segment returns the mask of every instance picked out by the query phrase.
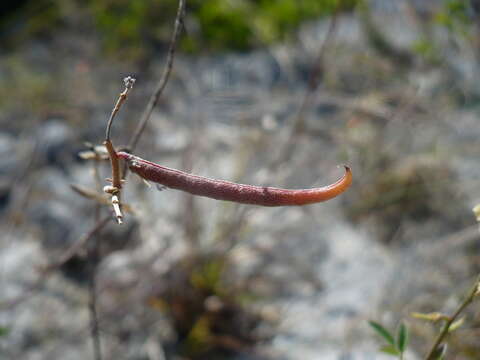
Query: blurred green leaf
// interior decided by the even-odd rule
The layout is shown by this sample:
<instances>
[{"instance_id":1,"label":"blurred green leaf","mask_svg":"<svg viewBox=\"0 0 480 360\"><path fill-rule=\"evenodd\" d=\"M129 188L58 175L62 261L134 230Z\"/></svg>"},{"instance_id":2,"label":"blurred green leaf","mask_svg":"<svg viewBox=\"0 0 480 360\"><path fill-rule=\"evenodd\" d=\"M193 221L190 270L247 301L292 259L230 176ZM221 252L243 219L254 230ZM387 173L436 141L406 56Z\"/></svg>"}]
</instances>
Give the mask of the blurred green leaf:
<instances>
[{"instance_id":1,"label":"blurred green leaf","mask_svg":"<svg viewBox=\"0 0 480 360\"><path fill-rule=\"evenodd\" d=\"M402 353L405 352L408 343L408 339L409 333L408 335L408 330L404 323L401 323L397 331L397 337L396 346L398 350Z\"/></svg>"},{"instance_id":2,"label":"blurred green leaf","mask_svg":"<svg viewBox=\"0 0 480 360\"><path fill-rule=\"evenodd\" d=\"M394 345L388 345L381 347L380 350L383 353L394 356L399 356L400 354L400 353L396 348Z\"/></svg>"},{"instance_id":3,"label":"blurred green leaf","mask_svg":"<svg viewBox=\"0 0 480 360\"><path fill-rule=\"evenodd\" d=\"M376 333L386 340L390 345L395 346L395 341L393 336L380 324L376 322L372 321L368 321L369 325L374 329Z\"/></svg>"},{"instance_id":4,"label":"blurred green leaf","mask_svg":"<svg viewBox=\"0 0 480 360\"><path fill-rule=\"evenodd\" d=\"M423 313L414 312L410 314L413 318L425 320L435 322L442 320L448 320L447 316L439 312Z\"/></svg>"},{"instance_id":5,"label":"blurred green leaf","mask_svg":"<svg viewBox=\"0 0 480 360\"><path fill-rule=\"evenodd\" d=\"M10 330L8 328L4 327L1 327L0 325L0 337L3 336L9 335L8 334Z\"/></svg>"},{"instance_id":6,"label":"blurred green leaf","mask_svg":"<svg viewBox=\"0 0 480 360\"><path fill-rule=\"evenodd\" d=\"M462 326L464 322L465 318L463 317L462 317L451 324L448 331L451 332L455 331L456 330Z\"/></svg>"}]
</instances>

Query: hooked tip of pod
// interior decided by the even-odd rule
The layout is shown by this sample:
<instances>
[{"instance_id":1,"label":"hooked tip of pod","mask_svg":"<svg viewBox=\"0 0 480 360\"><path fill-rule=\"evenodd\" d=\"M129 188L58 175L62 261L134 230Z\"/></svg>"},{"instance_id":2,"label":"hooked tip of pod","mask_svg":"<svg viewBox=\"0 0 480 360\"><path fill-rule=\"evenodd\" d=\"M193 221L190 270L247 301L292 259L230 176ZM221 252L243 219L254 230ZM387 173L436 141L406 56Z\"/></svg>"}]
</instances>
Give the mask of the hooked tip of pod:
<instances>
[{"instance_id":1,"label":"hooked tip of pod","mask_svg":"<svg viewBox=\"0 0 480 360\"><path fill-rule=\"evenodd\" d=\"M342 181L347 184L346 187L348 187L351 185L353 177L352 174L351 167L345 164L340 165L343 166L345 170L345 173L343 177L340 181Z\"/></svg>"},{"instance_id":2,"label":"hooked tip of pod","mask_svg":"<svg viewBox=\"0 0 480 360\"><path fill-rule=\"evenodd\" d=\"M338 165L338 167L343 167L345 171L345 175L343 176L348 176L350 178L350 182L352 177L352 172L350 166L349 166L345 164L341 164L343 165Z\"/></svg>"}]
</instances>

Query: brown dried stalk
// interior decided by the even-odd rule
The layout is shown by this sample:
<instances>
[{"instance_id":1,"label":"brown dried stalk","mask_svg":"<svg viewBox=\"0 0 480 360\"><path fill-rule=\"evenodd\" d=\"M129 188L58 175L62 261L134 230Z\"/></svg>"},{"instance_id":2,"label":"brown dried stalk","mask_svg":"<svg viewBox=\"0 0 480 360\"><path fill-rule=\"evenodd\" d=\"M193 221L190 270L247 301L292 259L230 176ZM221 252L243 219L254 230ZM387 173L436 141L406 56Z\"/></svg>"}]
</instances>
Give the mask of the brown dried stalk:
<instances>
[{"instance_id":1,"label":"brown dried stalk","mask_svg":"<svg viewBox=\"0 0 480 360\"><path fill-rule=\"evenodd\" d=\"M129 76L124 79L125 89L120 95L113 109L107 124L106 133L104 144L108 152L111 164L112 174L111 185L104 188L105 192L111 195L111 201L118 225L123 223L123 215L121 209L120 192L122 185L122 178L118 158L114 146L110 139L111 128L116 115L127 98L128 94L133 87L135 79Z\"/></svg>"},{"instance_id":2,"label":"brown dried stalk","mask_svg":"<svg viewBox=\"0 0 480 360\"><path fill-rule=\"evenodd\" d=\"M136 80L133 77L129 76L125 78L124 79L124 83L125 87L124 91L120 94L118 99L113 109L112 110L110 117L107 124L105 140L106 141L110 140L110 134L113 121L116 115L127 98L128 94L133 87L133 84L134 86Z\"/></svg>"}]
</instances>

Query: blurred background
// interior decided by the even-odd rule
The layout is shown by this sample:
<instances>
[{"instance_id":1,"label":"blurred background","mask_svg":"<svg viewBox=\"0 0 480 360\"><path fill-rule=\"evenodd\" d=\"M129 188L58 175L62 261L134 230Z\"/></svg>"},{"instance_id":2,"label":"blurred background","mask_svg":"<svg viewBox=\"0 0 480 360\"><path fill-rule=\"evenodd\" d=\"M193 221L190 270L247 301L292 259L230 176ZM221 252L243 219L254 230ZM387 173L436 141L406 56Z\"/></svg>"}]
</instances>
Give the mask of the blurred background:
<instances>
[{"instance_id":1,"label":"blurred background","mask_svg":"<svg viewBox=\"0 0 480 360\"><path fill-rule=\"evenodd\" d=\"M333 359L344 360L393 358L378 351L382 341L367 324L374 319L393 331L402 320L411 332L406 359L422 359L434 341L439 325L413 318L411 312L452 312L479 272L478 229L471 208L479 202L480 108L480 1L469 0L188 0L171 76L134 153L164 165L210 177L251 184L302 189L332 183L343 174L339 164L350 164L355 181L348 192L329 202L304 207L264 208L195 197L175 190L147 187L137 176L128 176L122 199L128 205L123 226L116 225L101 190L110 171L108 161L86 159L103 140L106 122L128 74L138 79L111 129L114 145L127 146L165 66L178 4L177 0L3 0L0 9L0 359ZM449 337L447 359L480 359L478 310L473 306L465 315L465 323Z\"/></svg>"}]
</instances>

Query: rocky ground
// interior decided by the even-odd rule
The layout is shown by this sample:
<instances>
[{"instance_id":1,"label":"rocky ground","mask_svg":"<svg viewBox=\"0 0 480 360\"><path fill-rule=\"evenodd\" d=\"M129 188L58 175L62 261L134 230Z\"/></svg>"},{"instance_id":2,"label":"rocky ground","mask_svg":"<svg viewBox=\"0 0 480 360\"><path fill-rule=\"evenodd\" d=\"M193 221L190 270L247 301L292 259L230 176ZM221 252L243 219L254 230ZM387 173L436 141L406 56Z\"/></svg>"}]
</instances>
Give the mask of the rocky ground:
<instances>
[{"instance_id":1,"label":"rocky ground","mask_svg":"<svg viewBox=\"0 0 480 360\"><path fill-rule=\"evenodd\" d=\"M290 149L287 142L307 92L309 75L329 25L328 20L304 25L296 42L240 54L177 56L173 76L135 153L145 158L202 175L245 183L292 187L306 187L330 183L343 173L336 165L347 162L353 169L355 183L346 195L323 204L299 208L258 208L192 197L177 191L149 188L133 175L127 179L125 201L135 209L121 228L111 223L102 231L97 279L97 296L102 344L106 359L160 359L171 356L178 335L163 302L182 293L184 260L198 261L199 255L228 262L221 274L227 284L213 296L208 296L202 306L226 305L233 298L243 325L246 312L238 310L236 297L249 298L247 307L261 317L260 325L244 330L257 333L254 347L241 335L231 336L226 347L243 359L381 359L378 340L366 323L372 318L392 328L403 318L411 329L412 344L407 359L420 359L435 335L434 328L408 316L413 311L451 311L478 271L477 230L470 208L479 201L478 176L478 71L472 49L453 46L440 35L442 61L434 65L416 57L411 65L400 64L374 50L362 30L357 17L341 17L323 55L321 82L304 115L305 121ZM7 359L83 359L91 357L88 282L89 263L84 251L53 271L44 270L94 226L94 204L71 190L71 183L95 189L92 165L76 156L86 141L98 144L103 138L106 120L126 75L135 74L137 82L112 131L115 144L126 144L166 60L162 54L145 68L98 56L97 43L81 35L62 34L47 44L36 43L0 58L1 79L0 184L1 237L0 242L0 326L9 332L0 338L0 354ZM395 47L408 50L420 33L405 12L387 7L374 18ZM452 337L451 348L457 359L474 359L479 350L471 330ZM108 177L108 165L102 167L101 179ZM203 346L211 340L195 335Z\"/></svg>"}]
</instances>

